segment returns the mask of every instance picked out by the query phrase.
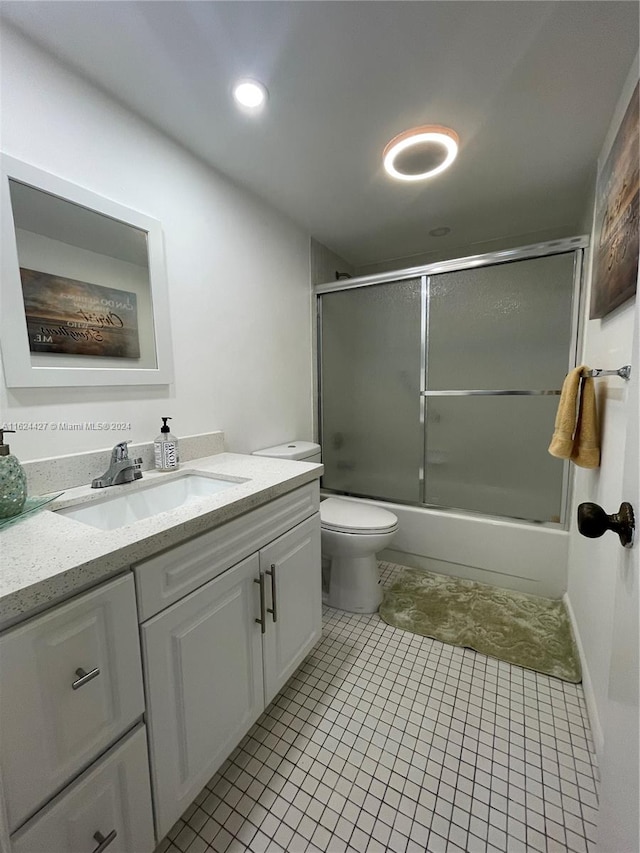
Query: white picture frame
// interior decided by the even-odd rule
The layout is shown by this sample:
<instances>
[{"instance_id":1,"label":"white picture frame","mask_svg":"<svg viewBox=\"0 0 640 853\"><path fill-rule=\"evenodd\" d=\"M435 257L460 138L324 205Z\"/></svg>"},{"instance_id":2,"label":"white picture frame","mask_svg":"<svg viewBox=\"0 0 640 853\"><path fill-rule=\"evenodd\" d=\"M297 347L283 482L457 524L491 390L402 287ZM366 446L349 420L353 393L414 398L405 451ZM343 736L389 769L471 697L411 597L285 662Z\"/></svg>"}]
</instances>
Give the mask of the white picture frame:
<instances>
[{"instance_id":1,"label":"white picture frame","mask_svg":"<svg viewBox=\"0 0 640 853\"><path fill-rule=\"evenodd\" d=\"M7 388L157 385L168 385L174 380L167 278L161 225L157 220L15 158L2 154L0 158L0 248L0 345ZM144 232L147 243L149 292L148 325L154 355L147 366L139 366L128 361L120 366L115 359L77 358L77 367L73 356L60 359L54 354L46 356L32 353L30 348L20 272L20 265L10 190L10 180L25 185Z\"/></svg>"}]
</instances>

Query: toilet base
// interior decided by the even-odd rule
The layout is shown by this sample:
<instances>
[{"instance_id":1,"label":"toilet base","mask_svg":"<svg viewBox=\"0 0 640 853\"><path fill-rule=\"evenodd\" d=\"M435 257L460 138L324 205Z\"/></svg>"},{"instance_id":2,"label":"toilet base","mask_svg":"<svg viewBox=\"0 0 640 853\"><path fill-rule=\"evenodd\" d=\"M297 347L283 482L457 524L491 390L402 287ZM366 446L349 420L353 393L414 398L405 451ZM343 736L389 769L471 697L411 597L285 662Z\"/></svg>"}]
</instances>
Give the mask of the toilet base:
<instances>
[{"instance_id":1,"label":"toilet base","mask_svg":"<svg viewBox=\"0 0 640 853\"><path fill-rule=\"evenodd\" d=\"M376 557L374 554L362 557L344 557L334 556L331 560L329 590L327 600L328 606L350 612L368 614L376 612L381 604L383 595L382 585L380 581Z\"/></svg>"}]
</instances>

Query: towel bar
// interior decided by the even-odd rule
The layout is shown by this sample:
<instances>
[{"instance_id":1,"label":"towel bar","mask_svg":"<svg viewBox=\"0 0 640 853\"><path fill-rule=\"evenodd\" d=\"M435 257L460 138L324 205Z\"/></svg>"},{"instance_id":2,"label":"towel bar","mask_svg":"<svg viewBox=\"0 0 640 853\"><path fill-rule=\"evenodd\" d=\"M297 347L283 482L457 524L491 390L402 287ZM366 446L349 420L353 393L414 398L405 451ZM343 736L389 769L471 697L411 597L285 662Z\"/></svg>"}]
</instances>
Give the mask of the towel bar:
<instances>
[{"instance_id":1,"label":"towel bar","mask_svg":"<svg viewBox=\"0 0 640 853\"><path fill-rule=\"evenodd\" d=\"M583 372L582 376L597 378L603 376L612 376L616 375L627 381L630 379L631 369L631 365L625 365L618 369L611 370L599 369L592 369Z\"/></svg>"}]
</instances>

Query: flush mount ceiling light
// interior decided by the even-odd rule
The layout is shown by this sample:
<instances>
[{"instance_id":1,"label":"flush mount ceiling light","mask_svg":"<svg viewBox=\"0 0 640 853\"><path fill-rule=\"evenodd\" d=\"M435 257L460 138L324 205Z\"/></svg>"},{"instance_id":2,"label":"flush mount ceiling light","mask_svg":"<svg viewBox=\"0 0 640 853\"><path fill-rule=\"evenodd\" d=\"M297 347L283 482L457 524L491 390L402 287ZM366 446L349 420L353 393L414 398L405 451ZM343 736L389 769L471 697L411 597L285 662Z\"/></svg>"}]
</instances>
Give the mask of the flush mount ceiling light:
<instances>
[{"instance_id":1,"label":"flush mount ceiling light","mask_svg":"<svg viewBox=\"0 0 640 853\"><path fill-rule=\"evenodd\" d=\"M261 110L267 100L268 94L266 87L257 80L248 78L243 78L235 83L233 89L233 97L239 107L246 111L253 112L257 112Z\"/></svg>"},{"instance_id":2,"label":"flush mount ceiling light","mask_svg":"<svg viewBox=\"0 0 640 853\"><path fill-rule=\"evenodd\" d=\"M459 138L455 131L439 125L425 125L405 131L392 139L385 148L383 154L383 164L387 173L396 179L404 181L419 181L439 174L451 165L457 155Z\"/></svg>"}]
</instances>

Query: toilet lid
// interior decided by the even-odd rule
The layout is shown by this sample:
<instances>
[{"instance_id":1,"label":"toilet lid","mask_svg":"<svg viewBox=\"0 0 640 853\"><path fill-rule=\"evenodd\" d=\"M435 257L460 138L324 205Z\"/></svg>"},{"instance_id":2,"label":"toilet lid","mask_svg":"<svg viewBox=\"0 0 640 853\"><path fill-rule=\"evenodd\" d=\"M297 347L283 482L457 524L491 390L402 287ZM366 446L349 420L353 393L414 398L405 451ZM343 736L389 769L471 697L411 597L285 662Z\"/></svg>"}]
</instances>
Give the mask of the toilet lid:
<instances>
[{"instance_id":1,"label":"toilet lid","mask_svg":"<svg viewBox=\"0 0 640 853\"><path fill-rule=\"evenodd\" d=\"M397 528L398 519L391 511L365 504L333 498L328 498L320 503L321 527L338 532L361 533L361 534L386 532Z\"/></svg>"},{"instance_id":2,"label":"toilet lid","mask_svg":"<svg viewBox=\"0 0 640 853\"><path fill-rule=\"evenodd\" d=\"M311 442L298 440L293 440L286 443L251 452L253 455L294 460L304 460L321 453L321 445Z\"/></svg>"}]
</instances>

